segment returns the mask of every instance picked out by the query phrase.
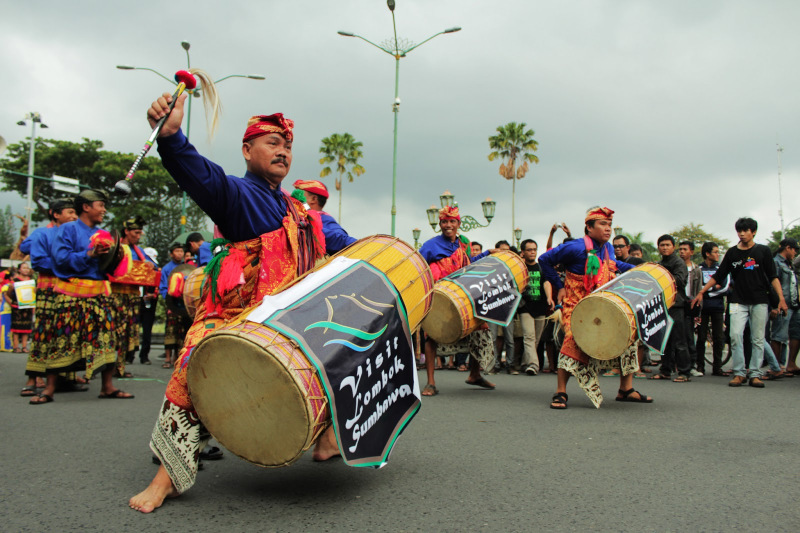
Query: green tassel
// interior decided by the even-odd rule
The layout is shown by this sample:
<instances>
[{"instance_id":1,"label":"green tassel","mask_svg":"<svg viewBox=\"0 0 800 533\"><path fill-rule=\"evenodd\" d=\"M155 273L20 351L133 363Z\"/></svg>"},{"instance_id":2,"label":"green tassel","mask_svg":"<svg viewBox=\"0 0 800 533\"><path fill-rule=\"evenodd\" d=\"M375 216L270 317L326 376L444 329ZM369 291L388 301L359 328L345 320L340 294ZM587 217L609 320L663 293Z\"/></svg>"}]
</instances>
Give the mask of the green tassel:
<instances>
[{"instance_id":1,"label":"green tassel","mask_svg":"<svg viewBox=\"0 0 800 533\"><path fill-rule=\"evenodd\" d=\"M459 239L466 245L469 245L471 241L470 240L469 238L462 234L463 235L459 235Z\"/></svg>"},{"instance_id":2,"label":"green tassel","mask_svg":"<svg viewBox=\"0 0 800 533\"><path fill-rule=\"evenodd\" d=\"M302 203L306 203L306 199L304 191L300 189L296 189L292 192L291 196L296 199L300 201Z\"/></svg>"},{"instance_id":3,"label":"green tassel","mask_svg":"<svg viewBox=\"0 0 800 533\"><path fill-rule=\"evenodd\" d=\"M585 273L588 276L595 277L598 273L601 265L595 250L588 251Z\"/></svg>"},{"instance_id":4,"label":"green tassel","mask_svg":"<svg viewBox=\"0 0 800 533\"><path fill-rule=\"evenodd\" d=\"M216 238L210 242L210 248L214 254L213 257L205 267L204 272L208 277L211 284L211 298L214 303L217 297L217 281L220 273L223 260L230 254L229 250L232 244L229 240L222 238Z\"/></svg>"}]
</instances>

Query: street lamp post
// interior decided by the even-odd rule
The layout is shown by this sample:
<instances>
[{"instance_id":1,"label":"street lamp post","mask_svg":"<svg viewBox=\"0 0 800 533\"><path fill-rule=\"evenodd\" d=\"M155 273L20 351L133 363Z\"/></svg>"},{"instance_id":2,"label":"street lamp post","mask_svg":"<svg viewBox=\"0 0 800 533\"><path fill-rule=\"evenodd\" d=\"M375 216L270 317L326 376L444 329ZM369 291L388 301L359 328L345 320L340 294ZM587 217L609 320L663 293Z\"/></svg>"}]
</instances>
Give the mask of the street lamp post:
<instances>
[{"instance_id":1,"label":"street lamp post","mask_svg":"<svg viewBox=\"0 0 800 533\"><path fill-rule=\"evenodd\" d=\"M387 0L387 5L392 14L393 32L393 38L379 45L359 35L350 32L338 31L338 34L347 37L356 37L372 45L395 58L395 96L392 106L392 111L394 115L392 181L391 235L395 236L396 204L397 150L398 115L400 106L399 89L399 72L400 60L413 50L421 45L442 34L453 33L460 31L461 27L452 27L439 32L429 37L418 44L402 39L398 41L394 11L395 5L395 0Z\"/></svg>"},{"instance_id":2,"label":"street lamp post","mask_svg":"<svg viewBox=\"0 0 800 533\"><path fill-rule=\"evenodd\" d=\"M421 234L421 230L419 228L415 228L412 230L412 234L414 239L414 246L415 250L419 249L419 239Z\"/></svg>"},{"instance_id":3,"label":"street lamp post","mask_svg":"<svg viewBox=\"0 0 800 533\"><path fill-rule=\"evenodd\" d=\"M517 248L519 249L522 236L522 229L518 227L514 229L514 235L516 242Z\"/></svg>"},{"instance_id":4,"label":"street lamp post","mask_svg":"<svg viewBox=\"0 0 800 533\"><path fill-rule=\"evenodd\" d=\"M469 215L463 215L461 218L460 230L465 232L474 229L482 227L488 227L495 214L496 203L488 197L481 205L484 217L488 220L486 225L480 224L475 218ZM441 231L437 228L439 209L434 204L426 210L429 223L435 233ZM455 196L446 190L440 197L440 203L442 208L456 206Z\"/></svg>"},{"instance_id":5,"label":"street lamp post","mask_svg":"<svg viewBox=\"0 0 800 533\"><path fill-rule=\"evenodd\" d=\"M122 70L143 70L150 71L173 84L173 86L178 84L173 80L154 69L146 67L138 67L127 65L117 65L116 68ZM214 81L217 84L227 79L236 77L239 78L246 78L256 80L265 80L265 76L254 74L247 75L239 74L231 74ZM181 205L181 232L185 232L186 220L186 214L187 196L185 191L183 191ZM189 98L186 116L187 116L186 127L186 135L187 141L190 137L191 120L192 108L192 98ZM191 44L187 41L181 41L181 47L185 50L187 62L187 69L191 68L189 51ZM186 92L195 97L199 97L200 93L199 89L192 90Z\"/></svg>"},{"instance_id":6,"label":"street lamp post","mask_svg":"<svg viewBox=\"0 0 800 533\"><path fill-rule=\"evenodd\" d=\"M37 112L31 112L26 115L24 119L17 122L18 125L25 126L26 124L25 120L30 120L31 124L31 133L29 149L28 175L27 182L27 194L26 217L30 222L31 218L33 198L33 180L36 136L35 135L37 123L41 124L41 128L49 128L46 124L42 123L40 114Z\"/></svg>"}]
</instances>

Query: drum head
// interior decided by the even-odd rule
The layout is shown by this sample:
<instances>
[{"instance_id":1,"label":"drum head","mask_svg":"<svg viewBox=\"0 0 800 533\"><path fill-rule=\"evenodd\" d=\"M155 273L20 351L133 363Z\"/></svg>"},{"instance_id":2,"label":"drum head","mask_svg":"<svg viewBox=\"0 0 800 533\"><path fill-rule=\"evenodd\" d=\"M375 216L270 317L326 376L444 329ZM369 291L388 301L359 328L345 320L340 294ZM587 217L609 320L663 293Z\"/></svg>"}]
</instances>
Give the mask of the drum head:
<instances>
[{"instance_id":1,"label":"drum head","mask_svg":"<svg viewBox=\"0 0 800 533\"><path fill-rule=\"evenodd\" d=\"M436 290L433 292L433 299L430 311L422 322L422 327L426 334L439 343L450 344L455 342L462 338L462 319L457 305L448 295Z\"/></svg>"},{"instance_id":2,"label":"drum head","mask_svg":"<svg viewBox=\"0 0 800 533\"><path fill-rule=\"evenodd\" d=\"M187 378L193 403L198 415L209 431L220 443L237 456L261 466L276 467L289 465L300 457L311 441L310 428L314 425L304 396L292 377L293 369L288 369L276 358L269 355L269 349L248 338L222 331L211 335L198 344L191 356Z\"/></svg>"},{"instance_id":3,"label":"drum head","mask_svg":"<svg viewBox=\"0 0 800 533\"><path fill-rule=\"evenodd\" d=\"M585 353L597 359L608 360L618 357L631 345L635 331L635 320L631 311L615 300L604 296L600 293L586 297L577 304L571 316L571 328L576 343Z\"/></svg>"}]
</instances>

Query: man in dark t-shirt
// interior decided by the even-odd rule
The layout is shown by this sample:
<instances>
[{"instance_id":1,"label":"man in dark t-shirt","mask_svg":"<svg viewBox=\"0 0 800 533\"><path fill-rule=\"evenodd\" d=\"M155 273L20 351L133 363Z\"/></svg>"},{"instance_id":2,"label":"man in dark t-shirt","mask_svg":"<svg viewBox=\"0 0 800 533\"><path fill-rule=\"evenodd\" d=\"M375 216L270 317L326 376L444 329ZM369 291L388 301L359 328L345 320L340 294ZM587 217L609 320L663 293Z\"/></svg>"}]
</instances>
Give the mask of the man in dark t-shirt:
<instances>
[{"instance_id":1,"label":"man in dark t-shirt","mask_svg":"<svg viewBox=\"0 0 800 533\"><path fill-rule=\"evenodd\" d=\"M757 231L757 222L751 218L741 218L736 221L735 226L740 242L727 251L716 273L712 276L692 302L693 307L703 301L703 295L730 275L733 287L729 295L730 309L730 332L733 370L734 376L729 385L737 388L749 380L749 386L763 388L765 383L761 380L764 345L764 334L768 315L769 293L771 285L777 294L779 301L777 311L785 315L787 308L770 249L764 245L756 244L753 239ZM752 350L749 370L745 370L743 335L745 327L749 321Z\"/></svg>"},{"instance_id":2,"label":"man in dark t-shirt","mask_svg":"<svg viewBox=\"0 0 800 533\"><path fill-rule=\"evenodd\" d=\"M526 239L521 243L522 257L529 272L529 281L522 294L523 300L518 309L522 329L524 349L522 359L522 367L527 375L536 375L539 371L539 360L537 350L537 346L542 335L545 323L545 317L549 310L543 288L540 267L536 260L538 251L538 244L533 239Z\"/></svg>"},{"instance_id":3,"label":"man in dark t-shirt","mask_svg":"<svg viewBox=\"0 0 800 533\"><path fill-rule=\"evenodd\" d=\"M651 379L671 379L672 371L677 370L678 375L673 381L678 383L691 382L691 372L693 363L687 345L687 336L685 331L684 308L686 297L685 289L688 278L688 271L684 262L676 252L674 237L666 234L659 237L657 244L662 258L660 264L669 271L675 281L676 287L676 294L674 303L668 310L669 316L673 319L673 324L663 356L660 372L652 376Z\"/></svg>"}]
</instances>

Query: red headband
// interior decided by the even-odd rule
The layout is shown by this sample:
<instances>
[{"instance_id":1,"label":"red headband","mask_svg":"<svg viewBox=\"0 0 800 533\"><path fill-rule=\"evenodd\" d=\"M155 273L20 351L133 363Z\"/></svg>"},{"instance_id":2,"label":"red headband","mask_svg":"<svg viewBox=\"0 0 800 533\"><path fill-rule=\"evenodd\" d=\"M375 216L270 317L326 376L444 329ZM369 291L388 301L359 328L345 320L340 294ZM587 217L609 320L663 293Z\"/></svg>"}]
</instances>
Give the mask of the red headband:
<instances>
[{"instance_id":1,"label":"red headband","mask_svg":"<svg viewBox=\"0 0 800 533\"><path fill-rule=\"evenodd\" d=\"M586 215L585 222L589 222L591 220L595 220L606 219L611 220L613 217L614 211L606 207L597 207L589 210Z\"/></svg>"},{"instance_id":2,"label":"red headband","mask_svg":"<svg viewBox=\"0 0 800 533\"><path fill-rule=\"evenodd\" d=\"M296 180L293 185L297 189L303 190L313 194L316 194L325 198L329 198L329 194L327 189L325 185L321 182L317 180Z\"/></svg>"},{"instance_id":3,"label":"red headband","mask_svg":"<svg viewBox=\"0 0 800 533\"><path fill-rule=\"evenodd\" d=\"M277 133L285 137L287 141L292 141L294 124L292 120L284 118L283 113L277 113L269 116L265 115L253 116L248 120L247 127L243 137L243 143L248 142L258 137L271 133Z\"/></svg>"},{"instance_id":4,"label":"red headband","mask_svg":"<svg viewBox=\"0 0 800 533\"><path fill-rule=\"evenodd\" d=\"M455 219L461 221L459 210L457 206L451 206L453 207L448 206L440 209L439 214L439 220L450 219Z\"/></svg>"}]
</instances>

